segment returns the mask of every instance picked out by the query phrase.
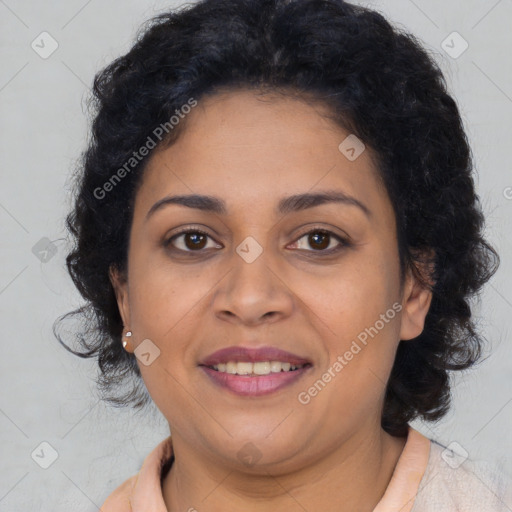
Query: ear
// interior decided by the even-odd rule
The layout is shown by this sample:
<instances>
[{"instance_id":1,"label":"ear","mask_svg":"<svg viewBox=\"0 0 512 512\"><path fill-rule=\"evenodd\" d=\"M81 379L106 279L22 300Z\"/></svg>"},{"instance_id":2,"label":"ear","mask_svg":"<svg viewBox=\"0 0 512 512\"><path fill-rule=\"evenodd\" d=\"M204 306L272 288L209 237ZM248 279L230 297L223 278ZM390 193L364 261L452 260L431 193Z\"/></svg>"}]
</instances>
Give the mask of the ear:
<instances>
[{"instance_id":1,"label":"ear","mask_svg":"<svg viewBox=\"0 0 512 512\"><path fill-rule=\"evenodd\" d=\"M407 340L412 339L420 335L424 328L425 319L431 303L432 297L432 291L427 287L416 277L410 268L404 286L404 293L402 301L403 310L401 322L400 340ZM419 265L418 270L431 286L434 284L432 276L434 267L434 254L432 250L428 255L428 259L424 259Z\"/></svg>"},{"instance_id":2,"label":"ear","mask_svg":"<svg viewBox=\"0 0 512 512\"><path fill-rule=\"evenodd\" d=\"M128 283L125 275L120 272L116 267L110 265L109 272L109 277L115 293L120 314L123 321L123 324L129 328L130 324L130 311L128 297Z\"/></svg>"}]
</instances>

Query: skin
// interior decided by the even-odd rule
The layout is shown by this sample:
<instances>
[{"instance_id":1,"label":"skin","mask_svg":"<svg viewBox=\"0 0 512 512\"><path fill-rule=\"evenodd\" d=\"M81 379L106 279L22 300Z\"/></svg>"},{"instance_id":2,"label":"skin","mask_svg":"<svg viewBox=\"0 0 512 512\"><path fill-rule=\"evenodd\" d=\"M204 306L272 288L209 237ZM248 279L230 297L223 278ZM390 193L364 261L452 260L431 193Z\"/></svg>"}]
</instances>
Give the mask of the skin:
<instances>
[{"instance_id":1,"label":"skin","mask_svg":"<svg viewBox=\"0 0 512 512\"><path fill-rule=\"evenodd\" d=\"M350 134L326 118L323 106L280 95L258 95L254 91L240 90L203 98L186 118L186 128L175 144L152 154L136 197L129 246L127 275L111 274L125 328L133 331L133 348L148 337L162 353L149 367L138 362L147 390L167 420L172 433L175 461L162 486L167 510L175 512L195 507L198 511L371 511L383 495L406 440L388 435L380 426L385 389L399 340L413 339L422 332L432 293L420 285L409 271L401 288L394 210L377 174L368 148L354 161L349 161L337 147ZM216 387L197 365L210 353L232 345L279 347L311 360L314 368L297 383L264 397L241 397ZM403 308L306 406L296 396L311 387L364 330L373 325L396 302ZM360 208L342 203L328 203L284 215L274 212L278 201L288 195L337 190L360 200L371 212L368 218ZM146 217L151 207L165 196L194 193L214 196L226 202L227 214L216 214L172 203ZM235 250L248 235L254 238L264 250L254 262L248 264ZM170 246L163 245L182 227L199 228L209 234L197 250L189 235L179 235ZM245 466L236 455L247 442L252 442L262 456L252 467ZM325 242L308 241L307 233L328 230L351 243L345 247L333 236ZM340 246L340 251L324 257L320 251Z\"/></svg>"}]
</instances>

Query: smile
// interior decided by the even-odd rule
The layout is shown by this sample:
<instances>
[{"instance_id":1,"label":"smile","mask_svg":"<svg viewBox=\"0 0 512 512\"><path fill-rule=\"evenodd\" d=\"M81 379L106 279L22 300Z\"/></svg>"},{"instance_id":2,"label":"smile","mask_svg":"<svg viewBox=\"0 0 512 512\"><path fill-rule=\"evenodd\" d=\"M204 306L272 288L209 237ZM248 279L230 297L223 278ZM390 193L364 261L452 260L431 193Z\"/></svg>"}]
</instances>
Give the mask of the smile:
<instances>
[{"instance_id":1,"label":"smile","mask_svg":"<svg viewBox=\"0 0 512 512\"><path fill-rule=\"evenodd\" d=\"M294 365L288 362L274 361L246 362L241 362L231 361L226 363L221 363L210 367L219 372L224 373L240 375L256 376L267 375L273 373L288 372L298 370L306 365Z\"/></svg>"},{"instance_id":2,"label":"smile","mask_svg":"<svg viewBox=\"0 0 512 512\"><path fill-rule=\"evenodd\" d=\"M199 368L209 377L210 381L221 390L227 390L239 396L261 396L273 393L296 382L309 372L313 366L311 361L304 357L281 349L274 346L261 346L257 348L245 346L230 346L217 351L200 361Z\"/></svg>"}]
</instances>

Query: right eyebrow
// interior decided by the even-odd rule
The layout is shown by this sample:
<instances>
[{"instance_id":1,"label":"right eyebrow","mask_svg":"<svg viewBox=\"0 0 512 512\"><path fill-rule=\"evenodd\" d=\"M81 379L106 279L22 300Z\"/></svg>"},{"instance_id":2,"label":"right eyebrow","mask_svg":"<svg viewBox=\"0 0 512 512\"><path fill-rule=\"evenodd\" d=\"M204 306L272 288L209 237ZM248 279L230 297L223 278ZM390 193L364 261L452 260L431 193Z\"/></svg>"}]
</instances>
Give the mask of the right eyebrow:
<instances>
[{"instance_id":1,"label":"right eyebrow","mask_svg":"<svg viewBox=\"0 0 512 512\"><path fill-rule=\"evenodd\" d=\"M157 211L170 204L176 204L209 212L224 215L228 212L224 201L218 198L212 196L195 194L183 195L167 196L159 200L151 207L146 215L146 220Z\"/></svg>"}]
</instances>

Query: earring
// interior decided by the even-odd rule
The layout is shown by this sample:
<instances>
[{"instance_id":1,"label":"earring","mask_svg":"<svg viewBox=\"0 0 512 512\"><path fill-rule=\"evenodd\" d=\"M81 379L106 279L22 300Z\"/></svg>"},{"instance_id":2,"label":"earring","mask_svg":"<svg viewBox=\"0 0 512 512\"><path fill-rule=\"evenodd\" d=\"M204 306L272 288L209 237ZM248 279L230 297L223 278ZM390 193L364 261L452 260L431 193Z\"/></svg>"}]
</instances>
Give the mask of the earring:
<instances>
[{"instance_id":1,"label":"earring","mask_svg":"<svg viewBox=\"0 0 512 512\"><path fill-rule=\"evenodd\" d=\"M129 343L129 340L124 339L122 342L123 348L127 349L126 348ZM128 330L124 336L125 338L129 338L132 336L132 332ZM127 350L127 351L131 352L131 343L130 346Z\"/></svg>"}]
</instances>

